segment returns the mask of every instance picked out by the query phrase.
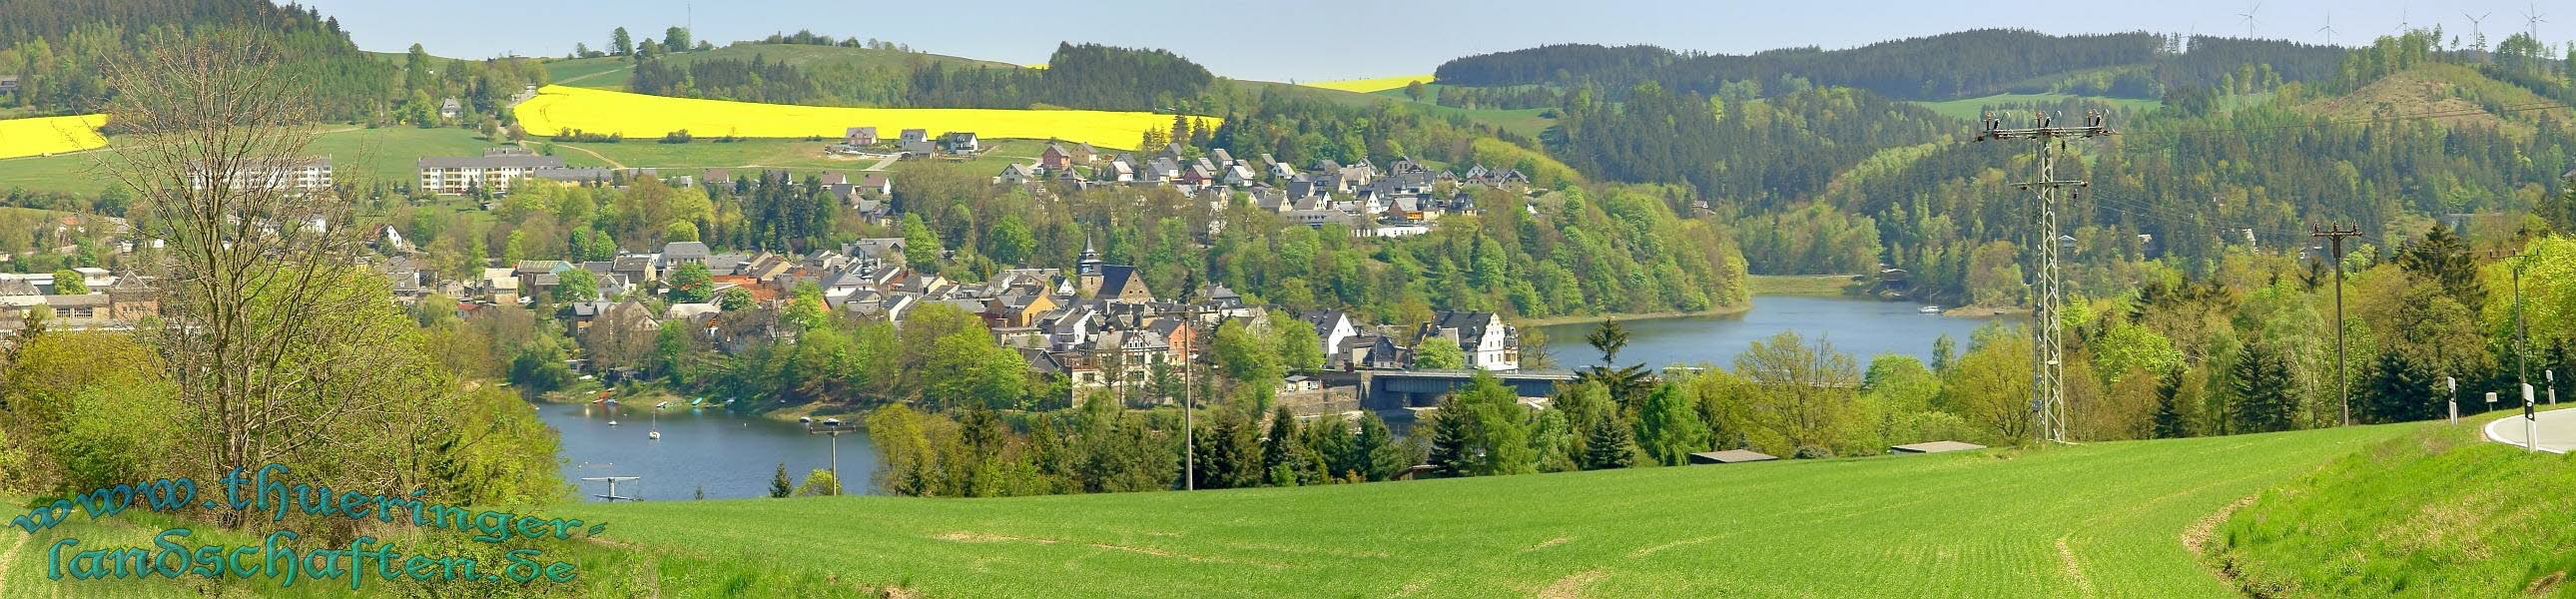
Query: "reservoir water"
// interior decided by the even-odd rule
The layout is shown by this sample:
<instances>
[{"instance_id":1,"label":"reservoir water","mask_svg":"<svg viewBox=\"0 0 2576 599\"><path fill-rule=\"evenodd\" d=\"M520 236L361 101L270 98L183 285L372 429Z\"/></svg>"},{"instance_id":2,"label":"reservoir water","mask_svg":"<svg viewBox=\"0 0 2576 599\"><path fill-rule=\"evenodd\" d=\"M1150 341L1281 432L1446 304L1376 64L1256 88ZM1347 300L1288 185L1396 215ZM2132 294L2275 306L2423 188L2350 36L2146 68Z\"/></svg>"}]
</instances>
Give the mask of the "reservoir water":
<instances>
[{"instance_id":1,"label":"reservoir water","mask_svg":"<svg viewBox=\"0 0 2576 599\"><path fill-rule=\"evenodd\" d=\"M562 475L577 486L584 502L605 491L604 484L577 480L585 477L638 476L642 479L618 484L618 494L652 501L688 500L702 488L707 498L766 497L776 467L783 461L794 481L830 463L832 447L828 437L808 435L798 424L716 410L671 409L656 411L647 406L538 405L541 419L561 433ZM1734 315L1625 321L1632 335L1621 361L1650 366L1711 364L1727 368L1752 341L1794 329L1811 341L1822 339L1865 363L1872 356L1889 353L1910 355L1929 361L1937 336L1951 335L1963 351L1973 331L1991 320L1919 314L1914 304L1828 297L1756 296L1752 311ZM840 435L839 466L846 493L869 493L877 459L875 449L864 431ZM1600 355L1586 344L1583 337L1599 325L1597 321L1544 327L1550 353L1562 369L1597 365ZM648 431L660 431L661 440L648 439Z\"/></svg>"},{"instance_id":2,"label":"reservoir water","mask_svg":"<svg viewBox=\"0 0 2576 599\"><path fill-rule=\"evenodd\" d=\"M1864 370L1872 357L1883 354L1911 355L1930 363L1937 338L1947 333L1963 354L1973 331L1997 319L1956 317L1918 313L1918 304L1837 297L1793 296L1754 296L1752 310L1740 314L1622 321L1631 338L1619 357L1623 365L1643 363L1651 370L1671 366L1708 365L1731 369L1735 358L1754 341L1795 330L1810 344L1826 340L1838 351L1852 355ZM1601 356L1584 339L1601 324L1595 321L1542 327L1548 351L1560 369L1578 369L1599 364ZM2008 322L2020 322L2024 317L2008 317Z\"/></svg>"},{"instance_id":3,"label":"reservoir water","mask_svg":"<svg viewBox=\"0 0 2576 599\"><path fill-rule=\"evenodd\" d=\"M767 497L776 468L783 461L793 482L803 482L808 472L830 466L833 447L830 437L806 434L800 425L754 416L737 416L720 409L692 410L680 407L657 411L645 406L628 405L615 409L592 404L570 405L538 404L541 419L561 433L561 474L579 488L582 501L601 501L593 496L605 492L604 483L578 480L585 477L640 476L640 480L619 482L617 494L651 501L691 499L702 488L707 498ZM868 493L877 461L875 449L864 431L839 435L839 470L845 494ZM659 430L662 439L648 439L648 432Z\"/></svg>"}]
</instances>

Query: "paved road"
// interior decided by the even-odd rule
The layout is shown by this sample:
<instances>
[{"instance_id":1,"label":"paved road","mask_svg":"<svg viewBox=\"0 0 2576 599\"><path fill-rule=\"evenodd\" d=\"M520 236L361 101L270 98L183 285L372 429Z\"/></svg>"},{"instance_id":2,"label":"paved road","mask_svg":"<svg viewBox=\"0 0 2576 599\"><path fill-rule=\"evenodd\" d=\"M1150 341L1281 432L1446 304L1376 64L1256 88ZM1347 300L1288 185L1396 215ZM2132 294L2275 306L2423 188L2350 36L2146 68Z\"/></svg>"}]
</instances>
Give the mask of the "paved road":
<instances>
[{"instance_id":1,"label":"paved road","mask_svg":"<svg viewBox=\"0 0 2576 599\"><path fill-rule=\"evenodd\" d=\"M2539 439L2538 449L2554 453L2567 453L2572 449L2576 449L2576 409L2564 409L2548 410L2539 412L2533 425ZM2485 434L2491 440L2521 446L2527 445L2526 429L2523 417L2517 413L2489 423L2485 428Z\"/></svg>"}]
</instances>

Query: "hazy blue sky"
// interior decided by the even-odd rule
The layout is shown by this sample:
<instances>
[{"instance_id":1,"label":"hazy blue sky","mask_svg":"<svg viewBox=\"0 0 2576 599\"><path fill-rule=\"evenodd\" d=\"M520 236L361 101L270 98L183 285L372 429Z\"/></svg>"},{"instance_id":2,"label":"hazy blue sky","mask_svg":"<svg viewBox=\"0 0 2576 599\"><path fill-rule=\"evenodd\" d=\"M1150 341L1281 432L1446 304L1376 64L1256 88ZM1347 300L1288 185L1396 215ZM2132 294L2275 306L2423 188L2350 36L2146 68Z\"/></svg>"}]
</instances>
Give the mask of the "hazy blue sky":
<instances>
[{"instance_id":1,"label":"hazy blue sky","mask_svg":"<svg viewBox=\"0 0 2576 599\"><path fill-rule=\"evenodd\" d=\"M1726 53L1809 45L1838 48L1891 39L1989 27L2019 27L2055 33L2136 31L2245 35L2248 1L2174 0L2099 3L2004 1L1745 2L1737 0L1654 2L1626 0L1486 0L1482 1L1338 0L1191 2L1173 0L924 2L635 0L611 1L449 0L431 3L366 0L304 0L341 21L365 50L399 51L418 41L434 54L466 58L566 54L577 41L605 47L612 27L625 26L639 39L660 36L664 28L691 20L696 38L721 43L805 29L838 37L875 37L931 52L1025 64L1042 62L1060 40L1167 48L1233 78L1302 81L1427 73L1447 58L1561 42L1636 43ZM2464 13L2492 13L2483 27L2494 41L2525 28L2523 0L2274 0L2260 4L2254 31L2259 36L2325 43L2329 10L2339 43L2350 45L2398 29L2402 17L2418 26L2437 24L2466 36L2472 27ZM2537 3L2548 22L2538 24L2542 39L2557 43L2576 37L2576 6L2557 0Z\"/></svg>"}]
</instances>

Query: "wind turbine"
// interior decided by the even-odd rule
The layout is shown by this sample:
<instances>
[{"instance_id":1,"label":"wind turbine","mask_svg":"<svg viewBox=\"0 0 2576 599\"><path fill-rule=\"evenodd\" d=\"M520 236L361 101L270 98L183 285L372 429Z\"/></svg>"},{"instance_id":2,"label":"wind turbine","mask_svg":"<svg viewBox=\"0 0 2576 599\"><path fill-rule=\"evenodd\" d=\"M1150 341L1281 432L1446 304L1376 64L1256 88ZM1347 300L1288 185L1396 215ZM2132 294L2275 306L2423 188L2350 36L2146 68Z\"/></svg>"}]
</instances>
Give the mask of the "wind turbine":
<instances>
[{"instance_id":1,"label":"wind turbine","mask_svg":"<svg viewBox=\"0 0 2576 599\"><path fill-rule=\"evenodd\" d=\"M2537 7L2537 3L2532 3L2522 12L2526 19L2528 29L2527 33L2533 42L2538 42L2537 27L2539 23L2546 22L2545 15Z\"/></svg>"},{"instance_id":2,"label":"wind turbine","mask_svg":"<svg viewBox=\"0 0 2576 599\"><path fill-rule=\"evenodd\" d=\"M2482 52L2485 48L2485 39L2482 32L2482 21L2492 15L2491 12L2473 16L2463 11L2462 15L2472 21L2473 29L2473 38L2475 41L2474 49L2478 50Z\"/></svg>"},{"instance_id":3,"label":"wind turbine","mask_svg":"<svg viewBox=\"0 0 2576 599\"><path fill-rule=\"evenodd\" d=\"M2258 1L2251 5L2247 11L2242 13L2238 13L2238 16L2242 17L2246 25L2248 39L2252 39L2256 36L2257 16L2262 5L2262 2Z\"/></svg>"},{"instance_id":4,"label":"wind turbine","mask_svg":"<svg viewBox=\"0 0 2576 599\"><path fill-rule=\"evenodd\" d=\"M2332 24L2332 14L2330 10L2326 13L2324 26L2317 30L2326 34L2327 45L2331 46L2334 45L2334 34L2337 32Z\"/></svg>"}]
</instances>

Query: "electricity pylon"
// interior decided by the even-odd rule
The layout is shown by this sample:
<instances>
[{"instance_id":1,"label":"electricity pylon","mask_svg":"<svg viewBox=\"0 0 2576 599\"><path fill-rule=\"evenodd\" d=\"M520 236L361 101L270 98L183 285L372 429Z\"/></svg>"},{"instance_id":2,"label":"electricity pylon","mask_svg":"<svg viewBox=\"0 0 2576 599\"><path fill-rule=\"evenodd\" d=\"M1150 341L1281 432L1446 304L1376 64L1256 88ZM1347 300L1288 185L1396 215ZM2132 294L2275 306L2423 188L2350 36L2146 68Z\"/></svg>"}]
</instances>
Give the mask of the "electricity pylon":
<instances>
[{"instance_id":1,"label":"electricity pylon","mask_svg":"<svg viewBox=\"0 0 2576 599\"><path fill-rule=\"evenodd\" d=\"M2051 115L2044 112L2033 114L2031 127L2007 129L1991 112L1986 115L1977 141L2037 139L2035 161L2037 180L2016 184L2019 189L2034 191L2033 238L2028 257L2034 308L2032 315L2033 363L2033 387L2031 405L2043 440L2065 443L2067 410L2064 385L2063 333L2060 314L2063 291L2057 189L2089 187L2088 181L2057 179L2054 172L2055 150L2061 149L2065 139L2102 137L2112 134L2102 110L2088 110L2081 126L2055 127Z\"/></svg>"}]
</instances>

